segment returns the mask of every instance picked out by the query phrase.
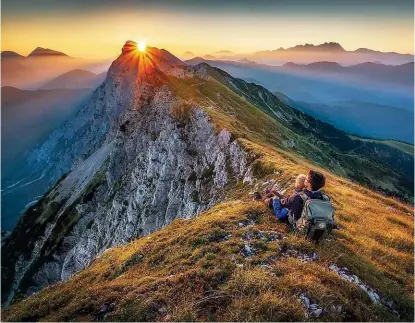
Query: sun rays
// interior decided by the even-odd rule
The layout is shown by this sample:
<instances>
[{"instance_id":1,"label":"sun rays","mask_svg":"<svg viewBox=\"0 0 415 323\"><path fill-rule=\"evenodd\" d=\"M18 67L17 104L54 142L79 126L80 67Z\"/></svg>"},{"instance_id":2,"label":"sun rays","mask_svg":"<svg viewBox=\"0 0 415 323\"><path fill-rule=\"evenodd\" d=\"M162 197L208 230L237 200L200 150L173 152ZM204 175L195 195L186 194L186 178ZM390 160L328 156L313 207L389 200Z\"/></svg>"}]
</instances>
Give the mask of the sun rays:
<instances>
[{"instance_id":1,"label":"sun rays","mask_svg":"<svg viewBox=\"0 0 415 323\"><path fill-rule=\"evenodd\" d=\"M151 48L147 47L147 45L143 40L137 43L133 41L127 41L122 50L123 54L122 60L122 64L130 66L136 68L137 74L138 79L145 75L149 75L153 73L155 68L154 58L152 57L152 53Z\"/></svg>"}]
</instances>

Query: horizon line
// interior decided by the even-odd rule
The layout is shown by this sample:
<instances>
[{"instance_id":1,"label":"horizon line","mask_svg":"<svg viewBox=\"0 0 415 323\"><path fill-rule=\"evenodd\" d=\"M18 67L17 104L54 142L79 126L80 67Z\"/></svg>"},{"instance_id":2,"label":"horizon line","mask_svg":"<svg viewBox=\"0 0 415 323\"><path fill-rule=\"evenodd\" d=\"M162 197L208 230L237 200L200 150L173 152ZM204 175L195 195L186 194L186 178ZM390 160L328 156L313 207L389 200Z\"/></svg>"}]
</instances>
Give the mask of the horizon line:
<instances>
[{"instance_id":1,"label":"horizon line","mask_svg":"<svg viewBox=\"0 0 415 323\"><path fill-rule=\"evenodd\" d=\"M285 48L281 47L274 49L259 49L254 51L248 52L238 52L233 50L227 49L219 49L214 51L204 52L203 55L209 55L216 54L220 52L227 51L232 52L232 54L241 55L249 55L262 52L268 52L287 51L295 48L301 46L305 46L316 47L321 46L327 44L336 44L340 46L343 50L338 51L338 53L345 52L351 53L355 52L360 49L363 49L380 53L391 54L406 55L415 56L415 53L408 52L404 53L396 51L383 51L375 49L364 47L360 47L353 50L349 50L344 48L340 43L336 42L326 42L319 44L304 43L289 47ZM6 52L13 52L24 57L28 57L32 52L38 48L49 50L57 51L71 57L85 58L87 57L72 56L64 50L53 49L48 46L44 47L42 46L38 46L31 50L25 55L20 52L16 50L10 49L1 50L1 53ZM187 53L191 53L196 57L200 57L199 53L195 55L192 50L188 49L177 55L182 55ZM97 59L110 59L110 56L104 57L94 57ZM167 48L162 48L164 49L169 51ZM323 52L330 52L328 51L320 51ZM90 59L94 59L91 56ZM154 45L150 47L155 47Z\"/></svg>"}]
</instances>

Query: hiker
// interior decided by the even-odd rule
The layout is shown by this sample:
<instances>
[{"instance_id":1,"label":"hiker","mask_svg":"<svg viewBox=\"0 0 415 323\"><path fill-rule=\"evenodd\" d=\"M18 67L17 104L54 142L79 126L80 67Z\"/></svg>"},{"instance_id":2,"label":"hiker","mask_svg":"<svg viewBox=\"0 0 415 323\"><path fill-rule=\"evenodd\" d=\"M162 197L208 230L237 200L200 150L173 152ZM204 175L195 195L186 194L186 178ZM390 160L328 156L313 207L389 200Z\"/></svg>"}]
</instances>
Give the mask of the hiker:
<instances>
[{"instance_id":1,"label":"hiker","mask_svg":"<svg viewBox=\"0 0 415 323\"><path fill-rule=\"evenodd\" d=\"M320 190L325 184L325 176L317 171L310 170L305 179L304 184L305 187L303 191L298 193L295 193L287 197L285 197L277 192L277 197L279 198L274 197L273 200L277 200L280 202L273 202L273 206L279 204L280 208L290 209L292 217L294 221L297 221L301 216L305 200L308 199L318 199L323 200L324 198L323 194ZM284 220L288 220L285 217ZM279 210L277 207L277 211Z\"/></svg>"},{"instance_id":2,"label":"hiker","mask_svg":"<svg viewBox=\"0 0 415 323\"><path fill-rule=\"evenodd\" d=\"M288 214L290 210L295 221L300 218L304 203L304 198L315 199L323 199L323 194L319 191L325 184L325 176L317 171L310 170L307 176L299 175L296 179L296 188L294 193L287 197L284 196L275 190L272 190L266 194L264 200L259 192L254 192L254 199L263 201L273 209L276 217L280 220L286 222L288 219ZM304 179L303 186L301 180Z\"/></svg>"},{"instance_id":3,"label":"hiker","mask_svg":"<svg viewBox=\"0 0 415 323\"><path fill-rule=\"evenodd\" d=\"M310 170L304 181L304 189L295 191L292 195L285 197L277 191L273 191L267 194L276 194L271 198L261 199L274 210L276 217L282 221L286 222L297 232L303 235L308 239L315 241L317 243L325 238L332 230L337 228L334 219L334 209L329 197L319 190L325 185L325 176L317 171ZM262 194L255 192L259 194L254 194L254 198L258 198Z\"/></svg>"},{"instance_id":4,"label":"hiker","mask_svg":"<svg viewBox=\"0 0 415 323\"><path fill-rule=\"evenodd\" d=\"M266 192L263 197L259 192L255 192L254 195L256 200L261 200L265 202L274 212L275 216L281 221L286 222L288 218L288 214L289 210L285 207L282 207L279 198L273 198L276 196L281 198L281 194L274 189L271 189ZM307 176L303 174L301 174L296 177L294 195L301 193L305 187L305 180Z\"/></svg>"}]
</instances>

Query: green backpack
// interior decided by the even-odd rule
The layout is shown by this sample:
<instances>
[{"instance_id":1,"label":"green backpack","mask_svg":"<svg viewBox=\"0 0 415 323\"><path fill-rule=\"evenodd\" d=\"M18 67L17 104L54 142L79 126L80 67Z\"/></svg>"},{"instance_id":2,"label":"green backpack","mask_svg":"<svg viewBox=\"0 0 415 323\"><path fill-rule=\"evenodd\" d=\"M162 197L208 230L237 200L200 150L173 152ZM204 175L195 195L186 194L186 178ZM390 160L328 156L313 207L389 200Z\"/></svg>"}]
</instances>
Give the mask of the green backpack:
<instances>
[{"instance_id":1,"label":"green backpack","mask_svg":"<svg viewBox=\"0 0 415 323\"><path fill-rule=\"evenodd\" d=\"M321 241L331 233L334 223L334 208L327 195L323 194L323 199L311 199L304 193L299 193L304 202L303 210L299 219L295 221L294 217L289 215L289 221L297 232L304 236L308 239L317 242Z\"/></svg>"}]
</instances>

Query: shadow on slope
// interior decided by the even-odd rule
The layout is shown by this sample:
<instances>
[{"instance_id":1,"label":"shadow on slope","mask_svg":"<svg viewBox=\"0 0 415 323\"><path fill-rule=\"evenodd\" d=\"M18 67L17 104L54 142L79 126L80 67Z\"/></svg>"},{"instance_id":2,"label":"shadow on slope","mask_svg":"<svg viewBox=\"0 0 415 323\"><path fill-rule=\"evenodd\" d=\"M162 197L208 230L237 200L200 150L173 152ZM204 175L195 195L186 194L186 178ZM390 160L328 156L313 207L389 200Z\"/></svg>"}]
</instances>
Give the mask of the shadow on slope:
<instances>
[{"instance_id":1,"label":"shadow on slope","mask_svg":"<svg viewBox=\"0 0 415 323\"><path fill-rule=\"evenodd\" d=\"M19 190L15 184L18 180L22 180L20 185L31 180L29 178L23 179L15 176L25 167L25 158L27 154L50 135L52 131L74 115L81 105L86 103L91 95L92 91L88 89L80 89L74 90L64 89L31 91L8 87L2 87L2 94L2 179L2 227L8 229L12 228L23 205L16 203L16 199L24 198L31 188L24 186ZM26 199L26 204L32 201Z\"/></svg>"}]
</instances>

